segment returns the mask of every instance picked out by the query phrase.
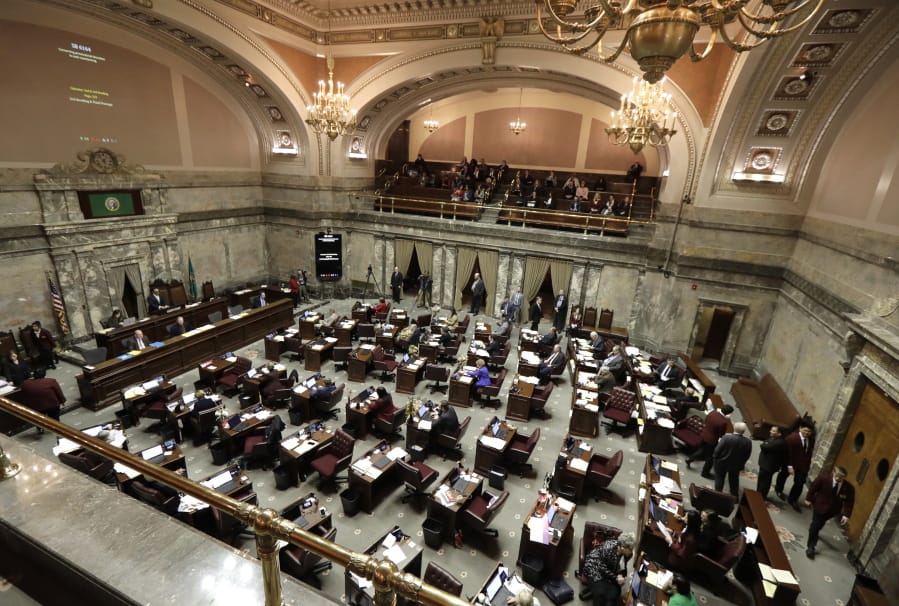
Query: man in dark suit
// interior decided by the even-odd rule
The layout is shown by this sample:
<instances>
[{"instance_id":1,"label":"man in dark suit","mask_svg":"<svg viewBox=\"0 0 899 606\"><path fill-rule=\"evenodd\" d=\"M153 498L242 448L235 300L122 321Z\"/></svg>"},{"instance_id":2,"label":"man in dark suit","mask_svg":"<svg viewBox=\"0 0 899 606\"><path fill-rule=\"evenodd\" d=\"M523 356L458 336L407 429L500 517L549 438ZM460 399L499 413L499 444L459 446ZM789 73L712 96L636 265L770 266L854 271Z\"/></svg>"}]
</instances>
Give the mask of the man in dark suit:
<instances>
[{"instance_id":1,"label":"man in dark suit","mask_svg":"<svg viewBox=\"0 0 899 606\"><path fill-rule=\"evenodd\" d=\"M606 354L605 343L605 339L595 331L590 333L590 348L594 355L594 359L604 358Z\"/></svg>"},{"instance_id":2,"label":"man in dark suit","mask_svg":"<svg viewBox=\"0 0 899 606\"><path fill-rule=\"evenodd\" d=\"M470 312L474 315L479 314L480 307L482 303L485 292L485 285L479 273L475 273L471 288L472 295Z\"/></svg>"},{"instance_id":3,"label":"man in dark suit","mask_svg":"<svg viewBox=\"0 0 899 606\"><path fill-rule=\"evenodd\" d=\"M253 301L253 308L260 308L265 306L268 304L265 291L263 289L259 294Z\"/></svg>"},{"instance_id":4,"label":"man in dark suit","mask_svg":"<svg viewBox=\"0 0 899 606\"><path fill-rule=\"evenodd\" d=\"M417 306L422 306L429 308L433 306L432 299L433 280L429 273L425 272L419 276L419 291L416 303Z\"/></svg>"},{"instance_id":5,"label":"man in dark suit","mask_svg":"<svg viewBox=\"0 0 899 606\"><path fill-rule=\"evenodd\" d=\"M680 385L682 373L678 367L675 358L668 358L665 362L661 363L655 370L656 380L657 385L663 389L669 389Z\"/></svg>"},{"instance_id":6,"label":"man in dark suit","mask_svg":"<svg viewBox=\"0 0 899 606\"><path fill-rule=\"evenodd\" d=\"M217 406L216 402L208 396L204 390L200 389L195 394L195 400L192 412L197 413L214 408Z\"/></svg>"},{"instance_id":7,"label":"man in dark suit","mask_svg":"<svg viewBox=\"0 0 899 606\"><path fill-rule=\"evenodd\" d=\"M529 319L531 323L531 330L536 331L538 328L539 323L543 316L542 305L542 298L538 296L534 301L529 310Z\"/></svg>"},{"instance_id":8,"label":"man in dark suit","mask_svg":"<svg viewBox=\"0 0 899 606\"><path fill-rule=\"evenodd\" d=\"M47 368L55 369L55 356L54 351L56 344L54 339L49 330L43 328L40 321L34 321L32 324L32 334L34 342L39 354L40 364Z\"/></svg>"},{"instance_id":9,"label":"man in dark suit","mask_svg":"<svg viewBox=\"0 0 899 606\"><path fill-rule=\"evenodd\" d=\"M554 345L552 353L538 365L538 376L541 383L545 383L549 381L552 374L557 374L561 372L566 362L565 354L561 352L561 344Z\"/></svg>"},{"instance_id":10,"label":"man in dark suit","mask_svg":"<svg viewBox=\"0 0 899 606\"><path fill-rule=\"evenodd\" d=\"M751 455L752 449L752 441L745 435L747 428L746 423L738 422L734 424L733 433L727 433L719 440L713 454L715 474L715 491L723 491L725 475L727 476L729 487L729 492L736 497L739 493L739 475Z\"/></svg>"},{"instance_id":11,"label":"man in dark suit","mask_svg":"<svg viewBox=\"0 0 899 606\"><path fill-rule=\"evenodd\" d=\"M523 294L520 286L513 295L510 301L510 314L509 319L512 321L520 321L520 315L524 300Z\"/></svg>"},{"instance_id":12,"label":"man in dark suit","mask_svg":"<svg viewBox=\"0 0 899 606\"><path fill-rule=\"evenodd\" d=\"M140 329L134 331L133 336L125 340L125 345L130 351L143 349L149 346L149 342Z\"/></svg>"},{"instance_id":13,"label":"man in dark suit","mask_svg":"<svg viewBox=\"0 0 899 606\"><path fill-rule=\"evenodd\" d=\"M542 336L538 342L538 344L543 346L550 345L555 345L559 339L557 330L555 326L550 328L549 332Z\"/></svg>"},{"instance_id":14,"label":"man in dark suit","mask_svg":"<svg viewBox=\"0 0 899 606\"><path fill-rule=\"evenodd\" d=\"M60 406L65 403L66 399L57 381L52 378L46 378L44 367L38 367L34 370L33 378L24 380L20 388L23 405L58 421L60 417ZM43 434L44 430L38 427L38 433Z\"/></svg>"},{"instance_id":15,"label":"man in dark suit","mask_svg":"<svg viewBox=\"0 0 899 606\"><path fill-rule=\"evenodd\" d=\"M729 416L734 410L731 405L726 404L719 410L714 410L706 416L701 437L702 442L696 452L692 453L686 460L687 467L696 459L702 457L705 461L701 472L701 476L711 480L712 456L715 448L720 438L733 428Z\"/></svg>"},{"instance_id":16,"label":"man in dark suit","mask_svg":"<svg viewBox=\"0 0 899 606\"><path fill-rule=\"evenodd\" d=\"M565 296L564 291L560 290L555 301L554 308L554 318L553 323L556 329L560 331L564 329L567 315L568 305L568 298Z\"/></svg>"},{"instance_id":17,"label":"man in dark suit","mask_svg":"<svg viewBox=\"0 0 899 606\"><path fill-rule=\"evenodd\" d=\"M152 314L159 313L167 307L167 306L163 304L158 288L154 288L151 293L147 298L148 308L148 312Z\"/></svg>"},{"instance_id":18,"label":"man in dark suit","mask_svg":"<svg viewBox=\"0 0 899 606\"><path fill-rule=\"evenodd\" d=\"M438 418L432 424L429 434L429 439L432 445L436 443L437 437L441 434L450 434L456 431L459 427L460 423L454 407L445 402L440 405L440 412Z\"/></svg>"},{"instance_id":19,"label":"man in dark suit","mask_svg":"<svg viewBox=\"0 0 899 606\"><path fill-rule=\"evenodd\" d=\"M192 327L189 322L186 322L182 316L178 316L176 320L175 324L171 325L168 332L172 337L179 336L192 329Z\"/></svg>"},{"instance_id":20,"label":"man in dark suit","mask_svg":"<svg viewBox=\"0 0 899 606\"><path fill-rule=\"evenodd\" d=\"M392 291L393 301L399 303L402 288L403 276L396 265L391 276L390 284Z\"/></svg>"},{"instance_id":21,"label":"man in dark suit","mask_svg":"<svg viewBox=\"0 0 899 606\"><path fill-rule=\"evenodd\" d=\"M775 473L781 470L787 462L787 444L779 427L773 425L769 431L769 438L760 445L759 468L757 486L756 490L766 499Z\"/></svg>"},{"instance_id":22,"label":"man in dark suit","mask_svg":"<svg viewBox=\"0 0 899 606\"><path fill-rule=\"evenodd\" d=\"M815 444L814 430L810 422L804 421L800 424L799 430L786 436L787 452L786 466L781 468L777 476L775 484L775 492L780 499L789 503L797 512L801 512L798 502L808 476ZM793 483L788 497L784 492L787 477L793 475Z\"/></svg>"},{"instance_id":23,"label":"man in dark suit","mask_svg":"<svg viewBox=\"0 0 899 606\"><path fill-rule=\"evenodd\" d=\"M816 546L820 531L830 518L840 515L840 525L845 526L851 516L854 504L854 488L846 479L847 472L845 468L837 466L833 470L831 474L822 474L813 482L808 491L805 501L805 505L812 508L812 520L809 528L806 554L809 559L814 559Z\"/></svg>"}]
</instances>

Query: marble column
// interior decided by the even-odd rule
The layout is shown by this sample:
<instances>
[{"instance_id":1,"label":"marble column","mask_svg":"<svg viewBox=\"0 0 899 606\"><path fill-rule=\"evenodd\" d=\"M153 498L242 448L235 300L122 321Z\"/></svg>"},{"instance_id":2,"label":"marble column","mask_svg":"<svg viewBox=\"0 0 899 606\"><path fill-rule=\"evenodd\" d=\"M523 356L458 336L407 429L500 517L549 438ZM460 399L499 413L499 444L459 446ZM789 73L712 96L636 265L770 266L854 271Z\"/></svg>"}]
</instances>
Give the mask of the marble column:
<instances>
[{"instance_id":1,"label":"marble column","mask_svg":"<svg viewBox=\"0 0 899 606\"><path fill-rule=\"evenodd\" d=\"M448 247L444 246L444 269L443 273L444 277L443 284L443 288L441 300L444 306L449 307L454 306L454 297L457 249L454 247Z\"/></svg>"},{"instance_id":2,"label":"marble column","mask_svg":"<svg viewBox=\"0 0 899 606\"><path fill-rule=\"evenodd\" d=\"M582 306L582 297L584 290L584 278L586 274L586 263L575 263L573 267L570 289L569 290L569 307L572 308L576 305Z\"/></svg>"},{"instance_id":3,"label":"marble column","mask_svg":"<svg viewBox=\"0 0 899 606\"><path fill-rule=\"evenodd\" d=\"M512 260L511 255L501 253L498 258L497 280L495 302L494 308L491 315L500 316L500 310L503 300L510 296L509 289L509 283L510 267Z\"/></svg>"},{"instance_id":4,"label":"marble column","mask_svg":"<svg viewBox=\"0 0 899 606\"><path fill-rule=\"evenodd\" d=\"M63 299L72 339L77 340L93 333L93 327L91 319L81 272L81 266L74 250L67 252L58 252L51 255L56 273L52 277L56 281ZM54 326L51 331L56 331Z\"/></svg>"},{"instance_id":5,"label":"marble column","mask_svg":"<svg viewBox=\"0 0 899 606\"><path fill-rule=\"evenodd\" d=\"M601 277L603 267L600 265L595 266L591 265L585 268L585 277L583 281L582 292L582 300L585 309L589 307L595 307L599 312L598 305L599 295L600 291Z\"/></svg>"},{"instance_id":6,"label":"marble column","mask_svg":"<svg viewBox=\"0 0 899 606\"><path fill-rule=\"evenodd\" d=\"M444 300L443 296L444 290L443 286L446 279L444 272L444 259L446 252L446 246L436 246L433 248L432 271L432 303L438 305L444 306Z\"/></svg>"}]
</instances>

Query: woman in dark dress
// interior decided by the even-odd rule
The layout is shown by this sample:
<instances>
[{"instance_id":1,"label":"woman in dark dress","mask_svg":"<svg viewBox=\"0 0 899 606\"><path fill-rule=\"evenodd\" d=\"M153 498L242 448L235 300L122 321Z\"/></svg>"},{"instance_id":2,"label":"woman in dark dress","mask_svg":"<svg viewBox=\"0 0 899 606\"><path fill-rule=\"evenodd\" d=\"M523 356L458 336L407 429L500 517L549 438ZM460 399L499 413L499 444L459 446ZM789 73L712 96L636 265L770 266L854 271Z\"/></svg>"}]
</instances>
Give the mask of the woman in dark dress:
<instances>
[{"instance_id":1,"label":"woman in dark dress","mask_svg":"<svg viewBox=\"0 0 899 606\"><path fill-rule=\"evenodd\" d=\"M691 571L693 556L698 552L701 522L701 517L699 512L695 510L686 511L685 525L679 536L675 537L669 542L668 567L683 572Z\"/></svg>"},{"instance_id":2,"label":"woman in dark dress","mask_svg":"<svg viewBox=\"0 0 899 606\"><path fill-rule=\"evenodd\" d=\"M6 377L13 385L20 386L25 379L30 378L31 374L31 370L28 364L24 361L19 359L18 354L14 351L10 352L8 360L5 362L3 370Z\"/></svg>"}]
</instances>

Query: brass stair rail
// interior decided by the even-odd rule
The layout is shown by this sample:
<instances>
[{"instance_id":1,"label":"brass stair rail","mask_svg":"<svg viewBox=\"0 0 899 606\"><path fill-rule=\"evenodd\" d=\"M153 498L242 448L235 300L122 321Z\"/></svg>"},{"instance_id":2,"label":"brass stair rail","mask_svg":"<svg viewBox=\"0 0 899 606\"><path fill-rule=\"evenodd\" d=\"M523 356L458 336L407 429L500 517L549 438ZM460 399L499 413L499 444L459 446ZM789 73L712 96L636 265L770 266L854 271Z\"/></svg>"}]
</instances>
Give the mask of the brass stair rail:
<instances>
[{"instance_id":1,"label":"brass stair rail","mask_svg":"<svg viewBox=\"0 0 899 606\"><path fill-rule=\"evenodd\" d=\"M273 510L241 502L118 448L6 398L0 396L0 409L38 427L51 431L97 453L123 464L192 497L196 498L225 513L238 518L253 528L256 538L257 554L261 562L266 606L282 606L282 598L280 574L277 557L277 540L283 540L317 554L372 582L375 591L374 606L395 606L397 593L409 599L433 606L468 606L468 602L426 583L414 575L401 572L393 562L358 553L302 529Z\"/></svg>"}]
</instances>

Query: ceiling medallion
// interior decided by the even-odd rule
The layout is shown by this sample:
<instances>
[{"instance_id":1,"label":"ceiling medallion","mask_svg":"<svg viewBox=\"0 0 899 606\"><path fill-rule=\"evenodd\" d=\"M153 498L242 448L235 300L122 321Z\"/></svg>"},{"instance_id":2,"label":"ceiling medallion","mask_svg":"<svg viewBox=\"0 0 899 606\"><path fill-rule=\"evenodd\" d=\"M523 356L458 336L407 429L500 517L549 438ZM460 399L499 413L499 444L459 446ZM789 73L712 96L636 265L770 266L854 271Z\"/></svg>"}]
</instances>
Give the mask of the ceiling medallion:
<instances>
[{"instance_id":1,"label":"ceiling medallion","mask_svg":"<svg viewBox=\"0 0 899 606\"><path fill-rule=\"evenodd\" d=\"M775 113L769 117L765 124L768 130L775 131L779 131L786 127L789 122L789 119L787 115L780 113Z\"/></svg>"}]
</instances>

